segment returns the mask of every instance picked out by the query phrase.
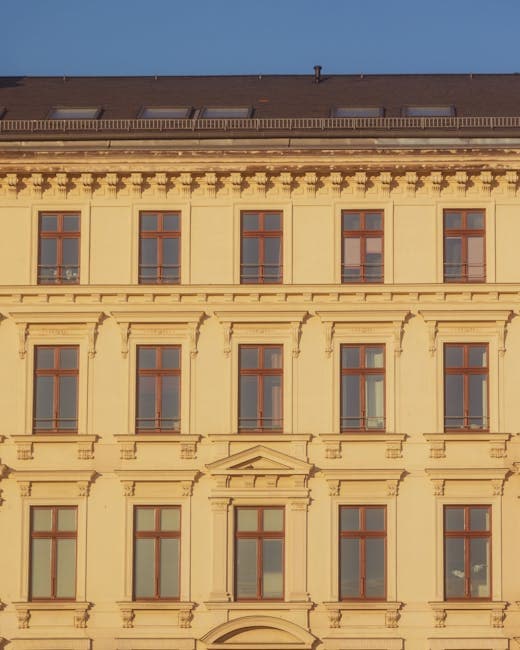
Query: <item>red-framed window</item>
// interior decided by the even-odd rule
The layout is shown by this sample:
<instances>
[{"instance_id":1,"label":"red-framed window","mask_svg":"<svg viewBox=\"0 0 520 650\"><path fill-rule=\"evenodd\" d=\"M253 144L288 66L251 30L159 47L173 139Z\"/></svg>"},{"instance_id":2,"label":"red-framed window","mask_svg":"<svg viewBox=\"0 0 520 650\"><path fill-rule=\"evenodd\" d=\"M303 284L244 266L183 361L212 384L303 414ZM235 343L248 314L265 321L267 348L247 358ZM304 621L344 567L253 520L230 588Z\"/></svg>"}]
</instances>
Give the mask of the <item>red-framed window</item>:
<instances>
[{"instance_id":1,"label":"red-framed window","mask_svg":"<svg viewBox=\"0 0 520 650\"><path fill-rule=\"evenodd\" d=\"M340 580L339 591L341 600L386 600L386 537L387 533L386 518L386 506L340 506Z\"/></svg>"},{"instance_id":2,"label":"red-framed window","mask_svg":"<svg viewBox=\"0 0 520 650\"><path fill-rule=\"evenodd\" d=\"M491 507L486 505L466 506L444 506L444 593L445 600L477 599L490 600L492 596L491 581Z\"/></svg>"},{"instance_id":3,"label":"red-framed window","mask_svg":"<svg viewBox=\"0 0 520 650\"><path fill-rule=\"evenodd\" d=\"M488 377L489 373L488 360L488 345L481 343L468 343L464 344L446 343L444 347L444 402L445 406L444 421L445 430L488 430L489 426L488 407Z\"/></svg>"},{"instance_id":4,"label":"red-framed window","mask_svg":"<svg viewBox=\"0 0 520 650\"><path fill-rule=\"evenodd\" d=\"M282 431L283 427L283 345L239 345L239 431Z\"/></svg>"},{"instance_id":5,"label":"red-framed window","mask_svg":"<svg viewBox=\"0 0 520 650\"><path fill-rule=\"evenodd\" d=\"M254 211L243 211L241 215L241 252L240 283L245 284L275 284L283 282L283 264L282 260L283 238L282 213L275 211L258 212Z\"/></svg>"},{"instance_id":6,"label":"red-framed window","mask_svg":"<svg viewBox=\"0 0 520 650\"><path fill-rule=\"evenodd\" d=\"M134 567L133 596L135 600L180 600L181 510L179 506L134 506Z\"/></svg>"},{"instance_id":7,"label":"red-framed window","mask_svg":"<svg viewBox=\"0 0 520 650\"><path fill-rule=\"evenodd\" d=\"M383 210L343 210L342 215L342 283L379 283L384 281L384 247Z\"/></svg>"},{"instance_id":8,"label":"red-framed window","mask_svg":"<svg viewBox=\"0 0 520 650\"><path fill-rule=\"evenodd\" d=\"M235 600L283 600L284 594L284 561L285 515L283 507L236 507L235 513Z\"/></svg>"},{"instance_id":9,"label":"red-framed window","mask_svg":"<svg viewBox=\"0 0 520 650\"><path fill-rule=\"evenodd\" d=\"M486 278L485 247L485 211L477 209L465 210L444 210L444 282L484 282Z\"/></svg>"},{"instance_id":10,"label":"red-framed window","mask_svg":"<svg viewBox=\"0 0 520 650\"><path fill-rule=\"evenodd\" d=\"M78 346L35 346L34 363L34 388L33 429L34 433L70 433L77 432L78 424L78 391L79 371L78 360L79 350Z\"/></svg>"},{"instance_id":11,"label":"red-framed window","mask_svg":"<svg viewBox=\"0 0 520 650\"><path fill-rule=\"evenodd\" d=\"M78 284L80 280L80 214L76 212L40 212L39 217L39 231L37 280L38 284Z\"/></svg>"},{"instance_id":12,"label":"red-framed window","mask_svg":"<svg viewBox=\"0 0 520 650\"><path fill-rule=\"evenodd\" d=\"M356 430L361 431L381 431L385 429L385 344L346 344L341 346L341 392L340 427L342 431Z\"/></svg>"},{"instance_id":13,"label":"red-framed window","mask_svg":"<svg viewBox=\"0 0 520 650\"><path fill-rule=\"evenodd\" d=\"M181 232L181 216L179 212L149 212L140 212L139 223L139 275L138 280L140 284L180 284Z\"/></svg>"},{"instance_id":14,"label":"red-framed window","mask_svg":"<svg viewBox=\"0 0 520 650\"><path fill-rule=\"evenodd\" d=\"M32 506L30 510L31 531L30 558L30 600L76 600L76 565L77 543L77 508L70 506Z\"/></svg>"}]
</instances>

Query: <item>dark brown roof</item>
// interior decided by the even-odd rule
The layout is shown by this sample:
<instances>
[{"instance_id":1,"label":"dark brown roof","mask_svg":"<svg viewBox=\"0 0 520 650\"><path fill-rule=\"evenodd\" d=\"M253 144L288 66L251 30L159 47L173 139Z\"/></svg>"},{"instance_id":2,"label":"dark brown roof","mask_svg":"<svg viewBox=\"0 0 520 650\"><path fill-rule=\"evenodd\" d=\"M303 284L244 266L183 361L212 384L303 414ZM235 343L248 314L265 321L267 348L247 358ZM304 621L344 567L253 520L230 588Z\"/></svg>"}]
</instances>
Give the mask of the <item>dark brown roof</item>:
<instances>
[{"instance_id":1,"label":"dark brown roof","mask_svg":"<svg viewBox=\"0 0 520 650\"><path fill-rule=\"evenodd\" d=\"M453 122L436 122L438 128L491 127L492 120L461 122L460 118L493 118L514 117L519 119L502 124L516 131L520 125L520 74L448 75L323 75L321 83L315 83L313 75L158 77L0 77L0 115L3 106L5 111L0 121L0 137L24 132L20 120L46 120L52 107L100 106L99 131L115 134L119 129L113 120L136 120L143 106L190 106L196 109L206 106L252 106L254 119L263 120L278 118L296 119L303 129L301 118L330 118L333 107L376 106L384 107L384 121L373 124L382 129L406 128L406 121L393 122L388 118L400 118L406 105L425 106L453 105L456 118L443 118ZM44 133L48 128L43 122L32 127L32 134ZM135 124L128 123L126 135L135 130ZM321 122L323 130L333 126L333 122ZM267 128L268 122L258 122L256 128ZM408 126L415 128L416 122L410 122ZM57 127L51 127L56 138ZM241 126L236 121L235 126L239 131ZM213 130L221 130L216 124Z\"/></svg>"}]
</instances>

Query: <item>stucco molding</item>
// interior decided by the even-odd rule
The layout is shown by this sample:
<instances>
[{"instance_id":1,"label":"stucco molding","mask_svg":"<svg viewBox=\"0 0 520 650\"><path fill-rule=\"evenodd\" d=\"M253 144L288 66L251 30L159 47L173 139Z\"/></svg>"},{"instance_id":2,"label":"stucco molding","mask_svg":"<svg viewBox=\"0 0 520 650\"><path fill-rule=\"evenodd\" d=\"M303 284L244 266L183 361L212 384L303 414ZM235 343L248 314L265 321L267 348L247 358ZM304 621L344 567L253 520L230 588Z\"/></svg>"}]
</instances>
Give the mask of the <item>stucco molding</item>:
<instances>
[{"instance_id":1,"label":"stucco molding","mask_svg":"<svg viewBox=\"0 0 520 650\"><path fill-rule=\"evenodd\" d=\"M404 642L403 638L389 637L379 637L375 638L365 637L356 638L339 636L335 637L325 637L322 638L325 650L403 650Z\"/></svg>"},{"instance_id":2,"label":"stucco molding","mask_svg":"<svg viewBox=\"0 0 520 650\"><path fill-rule=\"evenodd\" d=\"M342 457L342 449L344 445L356 444L380 444L385 446L385 458L394 459L402 458L403 444L407 438L407 434L396 433L346 432L342 433L324 433L318 434L319 439L324 443L325 449L325 457L331 459Z\"/></svg>"},{"instance_id":3,"label":"stucco molding","mask_svg":"<svg viewBox=\"0 0 520 650\"><path fill-rule=\"evenodd\" d=\"M466 637L459 637L455 638L432 638L428 639L428 650L508 650L509 646L509 639L505 638L490 638L480 637L476 638Z\"/></svg>"},{"instance_id":4,"label":"stucco molding","mask_svg":"<svg viewBox=\"0 0 520 650\"><path fill-rule=\"evenodd\" d=\"M488 454L490 458L495 458L499 459L507 457L507 444L515 434L477 431L473 432L445 432L423 433L423 436L429 444L430 450L430 458L435 459L447 458L447 448L453 443L484 443L488 445Z\"/></svg>"},{"instance_id":5,"label":"stucco molding","mask_svg":"<svg viewBox=\"0 0 520 650\"><path fill-rule=\"evenodd\" d=\"M59 612L73 612L72 623L74 627L82 629L87 627L87 622L89 617L88 612L91 606L91 602L69 601L21 601L17 602L13 602L17 617L19 629L26 629L30 627L30 622L33 612L44 612L48 611Z\"/></svg>"},{"instance_id":6,"label":"stucco molding","mask_svg":"<svg viewBox=\"0 0 520 650\"><path fill-rule=\"evenodd\" d=\"M31 497L33 484L65 484L76 483L77 487L77 496L82 497L88 497L90 493L90 487L96 476L96 472L92 470L13 470L13 477L17 482L20 492L21 497Z\"/></svg>"},{"instance_id":7,"label":"stucco molding","mask_svg":"<svg viewBox=\"0 0 520 650\"><path fill-rule=\"evenodd\" d=\"M491 488L492 496L501 496L503 492L503 486L505 481L510 474L515 472L513 467L502 467L472 468L464 467L462 468L427 468L424 470L432 482L434 495L437 496L444 496L446 482L477 481L487 483Z\"/></svg>"},{"instance_id":8,"label":"stucco molding","mask_svg":"<svg viewBox=\"0 0 520 650\"><path fill-rule=\"evenodd\" d=\"M90 650L92 642L90 638L59 638L55 637L51 638L36 638L32 637L27 639L19 638L13 638L9 647L13 650Z\"/></svg>"},{"instance_id":9,"label":"stucco molding","mask_svg":"<svg viewBox=\"0 0 520 650\"><path fill-rule=\"evenodd\" d=\"M186 601L119 601L117 604L120 611L122 622L122 627L127 628L134 628L135 612L143 611L164 612L167 617L163 624L172 624L172 613L176 613L176 623L178 627L185 628L190 628L193 617L193 611L196 605L192 602Z\"/></svg>"},{"instance_id":10,"label":"stucco molding","mask_svg":"<svg viewBox=\"0 0 520 650\"><path fill-rule=\"evenodd\" d=\"M34 456L34 447L39 445L70 444L77 446L77 458L80 460L92 460L94 457L94 448L95 444L98 440L99 436L95 435L80 434L72 433L74 434L56 435L35 434L13 435L10 436L11 440L15 443L18 460L31 460Z\"/></svg>"},{"instance_id":11,"label":"stucco molding","mask_svg":"<svg viewBox=\"0 0 520 650\"><path fill-rule=\"evenodd\" d=\"M181 497L191 497L194 483L200 474L199 470L149 470L129 469L127 470L116 470L115 473L121 483L123 494L126 497L134 497L136 484L151 483L176 484L180 489Z\"/></svg>"},{"instance_id":12,"label":"stucco molding","mask_svg":"<svg viewBox=\"0 0 520 650\"><path fill-rule=\"evenodd\" d=\"M374 482L379 483L385 487L386 496L391 497L395 497L398 495L399 485L406 475L406 471L402 469L383 468L379 469L373 468L368 469L352 468L344 468L340 469L324 469L320 472L324 477L329 488L329 496L339 496L341 492L341 484L351 482Z\"/></svg>"},{"instance_id":13,"label":"stucco molding","mask_svg":"<svg viewBox=\"0 0 520 650\"><path fill-rule=\"evenodd\" d=\"M141 638L127 637L129 638L115 638L116 645L114 649L119 650L194 650L196 642L194 638L184 638L159 637L155 638L151 637Z\"/></svg>"}]
</instances>

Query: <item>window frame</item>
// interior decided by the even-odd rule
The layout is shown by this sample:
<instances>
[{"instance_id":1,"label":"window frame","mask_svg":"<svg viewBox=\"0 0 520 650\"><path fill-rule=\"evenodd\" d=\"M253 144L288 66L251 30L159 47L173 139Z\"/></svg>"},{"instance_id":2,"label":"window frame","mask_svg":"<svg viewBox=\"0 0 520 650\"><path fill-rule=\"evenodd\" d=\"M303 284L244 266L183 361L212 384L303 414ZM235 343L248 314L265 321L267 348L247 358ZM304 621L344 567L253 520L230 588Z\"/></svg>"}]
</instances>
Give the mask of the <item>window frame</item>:
<instances>
[{"instance_id":1,"label":"window frame","mask_svg":"<svg viewBox=\"0 0 520 650\"><path fill-rule=\"evenodd\" d=\"M32 433L37 435L42 434L77 434L79 427L79 409L80 375L79 371L80 359L80 346L67 344L58 345L46 344L47 345L35 344L34 349L33 381L32 420ZM37 419L36 413L37 378L40 376L53 376L53 414L52 421L53 427L49 429L41 429L36 426ZM74 428L60 428L59 423L60 419L57 415L60 407L59 380L63 376L76 376L76 398L75 409L76 415ZM72 349L76 351L77 367L73 369L62 369L55 364L59 361L60 352L65 349ZM37 369L37 359L38 351L45 349L52 349L54 358L54 368Z\"/></svg>"},{"instance_id":2,"label":"window frame","mask_svg":"<svg viewBox=\"0 0 520 650\"><path fill-rule=\"evenodd\" d=\"M341 210L340 219L341 245L340 264L340 278L341 284L383 284L385 281L385 240L384 234L385 228L385 212L383 208L365 209L357 209L349 208ZM381 275L375 280L367 279L365 266L366 252L366 241L371 238L380 237L381 241L381 264L380 262ZM360 239L360 262L359 267L361 275L359 279L353 279L345 278L345 239ZM343 224L344 216L348 214L360 214L360 228L357 230L348 230L344 229ZM366 229L365 224L366 214L379 214L381 219L381 228L377 230Z\"/></svg>"},{"instance_id":3,"label":"window frame","mask_svg":"<svg viewBox=\"0 0 520 650\"><path fill-rule=\"evenodd\" d=\"M491 419L490 412L490 347L488 342L466 342L462 343L446 341L442 343L443 355L443 381L442 390L444 410L443 415L443 430L446 432L489 432ZM472 427L469 422L472 418L468 415L469 401L469 378L473 375L483 375L487 378L486 385L486 407L487 415L482 417L483 424L486 419L486 426L478 427ZM445 421L449 418L452 419L457 416L448 416L446 413L447 402L446 395L446 377L451 374L463 375L463 392L462 405L464 426L460 427L448 427ZM471 367L467 364L471 347L484 347L486 351L487 366ZM450 348L463 347L463 366L447 368L446 363L446 349Z\"/></svg>"},{"instance_id":4,"label":"window frame","mask_svg":"<svg viewBox=\"0 0 520 650\"><path fill-rule=\"evenodd\" d=\"M481 284L490 281L488 278L486 243L486 208L443 208L442 213L442 241L443 259L442 272L443 282L451 284L456 283ZM464 270L460 277L451 279L446 273L446 239L451 236L452 237L456 236L461 238L462 258L460 265ZM472 237L480 236L482 239L482 268L483 274L480 279L473 279L468 276L468 239ZM483 218L483 227L479 229L468 229L466 225L468 213L480 213ZM462 225L461 228L446 228L446 213L457 212L461 214Z\"/></svg>"},{"instance_id":5,"label":"window frame","mask_svg":"<svg viewBox=\"0 0 520 650\"><path fill-rule=\"evenodd\" d=\"M47 505L33 504L29 506L29 527L30 535L29 544L28 583L27 587L28 591L28 602L47 602L51 601L66 602L77 602L78 580L78 536L79 518L78 507L75 505L63 505L55 506ZM47 598L35 598L32 594L31 587L34 564L32 549L32 544L34 539L51 539L51 596ZM74 597L57 597L56 592L57 575L56 548L58 539L74 539L76 543L75 548L75 593ZM44 509L51 510L52 514L52 531L47 531L37 532L33 530L33 513L35 509ZM62 509L73 510L76 515L76 531L57 531L57 512Z\"/></svg>"},{"instance_id":6,"label":"window frame","mask_svg":"<svg viewBox=\"0 0 520 650\"><path fill-rule=\"evenodd\" d=\"M341 342L339 347L340 381L340 396L339 400L340 408L340 433L358 432L375 433L387 432L386 405L386 390L387 378L386 347L386 343L345 343ZM360 418L355 418L362 421L362 426L354 428L346 428L343 423L342 399L343 377L353 375L358 376L365 381L360 381L360 401L361 413ZM383 427L379 428L367 428L366 423L367 418L362 413L366 413L366 377L371 375L381 375L383 378L383 413L382 417L383 423ZM365 356L366 348L382 348L383 354L383 368L365 368ZM360 360L362 363L359 368L344 368L342 363L343 351L346 348L358 348Z\"/></svg>"},{"instance_id":7,"label":"window frame","mask_svg":"<svg viewBox=\"0 0 520 650\"><path fill-rule=\"evenodd\" d=\"M493 508L491 504L458 504L444 503L442 507L442 551L443 597L445 602L460 601L472 601L487 602L493 600L493 545L492 541L493 537ZM470 560L470 553L468 549L469 541L474 538L484 538L489 539L489 556L490 560L489 575L489 596L481 597L475 596L471 596L471 573L468 569ZM465 591L465 596L448 597L446 593L446 579L445 575L446 559L446 542L447 538L464 538L464 544ZM468 529L469 512L471 508L486 508L489 516L489 526L487 531L475 531L474 533ZM447 508L464 508L464 531L446 531L446 512Z\"/></svg>"},{"instance_id":8,"label":"window frame","mask_svg":"<svg viewBox=\"0 0 520 650\"><path fill-rule=\"evenodd\" d=\"M388 517L386 504L369 504L358 505L352 504L340 504L338 513L339 517L338 528L339 535L338 546L338 590L339 602L387 602L388 578L388 549L387 545L388 529ZM363 592L359 597L343 597L341 593L341 541L343 538L350 539L358 539L361 541L360 548L361 562L360 560L360 592ZM365 591L366 569L366 555L365 551L367 538L384 538L384 595L381 597L367 597ZM368 531L364 528L358 531L341 531L341 514L343 510L356 508L360 510L362 525L365 521L367 509L382 509L384 512L384 531Z\"/></svg>"},{"instance_id":9,"label":"window frame","mask_svg":"<svg viewBox=\"0 0 520 650\"><path fill-rule=\"evenodd\" d=\"M133 503L133 519L132 570L132 602L181 602L182 560L182 509L180 505L155 505L141 504ZM137 539L155 539L155 564L154 568L155 584L155 593L153 597L136 597L136 553ZM161 564L160 553L160 543L161 539L179 539L178 566L178 597L164 597L160 596L159 591ZM137 509L153 509L155 512L155 527L153 531L137 531L136 526L137 519L136 515ZM179 531L160 531L160 521L161 511L166 509L175 510L179 512Z\"/></svg>"},{"instance_id":10,"label":"window frame","mask_svg":"<svg viewBox=\"0 0 520 650\"><path fill-rule=\"evenodd\" d=\"M138 241L137 264L137 281L139 285L156 285L160 286L169 285L181 285L182 254L182 216L180 210L139 210L138 217ZM157 274L154 279L142 277L142 270L143 266L155 266L153 265L142 265L140 261L142 244L143 239L153 239L157 241ZM177 239L178 258L179 262L175 265L166 265L169 267L177 269L177 275L175 279L169 280L163 278L164 266L163 262L164 250L164 239ZM142 231L142 216L157 215L160 228L154 231ZM179 223L179 229L175 231L163 231L164 216L171 215L178 217Z\"/></svg>"},{"instance_id":11,"label":"window frame","mask_svg":"<svg viewBox=\"0 0 520 650\"><path fill-rule=\"evenodd\" d=\"M36 283L40 286L73 285L80 284L81 280L81 212L72 210L65 211L61 210L52 211L43 210L38 212L38 216L37 225L38 229L37 250ZM54 239L57 241L56 258L56 263L55 267L57 275L55 280L46 282L42 280L41 271L41 255L40 246L42 239ZM63 240L74 239L78 240L77 277L72 281L63 280ZM42 231L42 218L46 216L56 216L58 221L58 229L55 231ZM76 216L79 224L79 230L67 232L63 230L63 218L66 216Z\"/></svg>"},{"instance_id":12,"label":"window frame","mask_svg":"<svg viewBox=\"0 0 520 650\"><path fill-rule=\"evenodd\" d=\"M286 561L286 540L287 526L286 521L287 517L286 513L286 509L284 505L264 505L260 506L248 505L235 505L233 509L233 530L234 534L233 551L233 593L235 602L282 602L285 600L286 582L285 559ZM279 598L264 598L262 594L263 568L263 562L262 541L265 539L282 539L282 596ZM258 541L257 552L257 560L256 564L257 570L257 598L238 598L238 539L255 539ZM283 527L282 531L263 531L263 514L264 510L280 510L283 514ZM257 526L259 526L256 531L245 531L239 532L237 527L238 521L238 510L257 510ZM259 528L262 521L262 529Z\"/></svg>"},{"instance_id":13,"label":"window frame","mask_svg":"<svg viewBox=\"0 0 520 650\"><path fill-rule=\"evenodd\" d=\"M273 209L262 210L246 209L241 209L239 218L240 224L240 247L239 254L240 258L239 277L239 283L242 285L255 285L259 284L274 285L284 284L284 217L283 210ZM259 267L259 274L252 280L245 278L243 270L245 263L243 262L242 247L243 241L248 238L257 238L259 241L259 260L257 265L249 265ZM280 263L278 267L278 274L276 280L272 281L264 277L265 257L265 239L273 239L278 237L280 245ZM259 219L259 230L244 231L244 215L249 214L257 214ZM280 220L280 230L264 230L264 220L267 215L277 215Z\"/></svg>"},{"instance_id":14,"label":"window frame","mask_svg":"<svg viewBox=\"0 0 520 650\"><path fill-rule=\"evenodd\" d=\"M182 381L182 344L162 344L158 345L148 344L136 344L136 376L135 399L135 430L136 434L179 434L181 430ZM162 377L178 377L179 381L177 410L179 415L175 427L169 428L164 428L160 426L155 426L153 429L141 428L138 423L139 419L147 420L151 420L152 418L139 418L139 381L140 377L154 377L156 386L155 401L155 414L154 421L156 425L161 422L161 406L157 403L162 401ZM151 369L141 369L139 366L139 352L143 349L154 349L157 363L158 352L160 352L161 366ZM178 368L162 368L162 353L166 350L174 350L178 353L179 363Z\"/></svg>"},{"instance_id":15,"label":"window frame","mask_svg":"<svg viewBox=\"0 0 520 650\"><path fill-rule=\"evenodd\" d=\"M238 401L237 424L238 433L257 433L262 434L279 433L283 433L284 429L284 345L281 343L261 343L257 344L253 343L238 343ZM241 416L240 416L242 401L241 380L243 376L254 376L258 377L257 409L257 421L262 425L258 428L243 428L241 424ZM280 389L281 393L280 400L280 417L281 425L278 427L265 428L264 423L263 411L264 401L264 377L269 376L280 376ZM241 365L241 351L244 349L257 349L259 352L259 367L243 369ZM277 348L281 359L281 367L276 369L268 368L264 368L264 353L267 348Z\"/></svg>"}]
</instances>

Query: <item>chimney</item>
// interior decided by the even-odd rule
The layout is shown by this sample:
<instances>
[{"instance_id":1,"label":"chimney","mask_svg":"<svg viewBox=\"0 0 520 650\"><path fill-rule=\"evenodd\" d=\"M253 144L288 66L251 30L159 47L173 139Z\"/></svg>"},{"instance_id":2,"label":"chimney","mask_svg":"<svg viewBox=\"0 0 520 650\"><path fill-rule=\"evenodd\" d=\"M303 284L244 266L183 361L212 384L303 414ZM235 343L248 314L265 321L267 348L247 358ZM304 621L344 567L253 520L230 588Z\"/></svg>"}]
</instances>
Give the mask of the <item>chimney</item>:
<instances>
[{"instance_id":1,"label":"chimney","mask_svg":"<svg viewBox=\"0 0 520 650\"><path fill-rule=\"evenodd\" d=\"M321 79L321 74L322 66L318 65L315 65L314 68L314 82L317 84L321 82L322 78Z\"/></svg>"}]
</instances>

